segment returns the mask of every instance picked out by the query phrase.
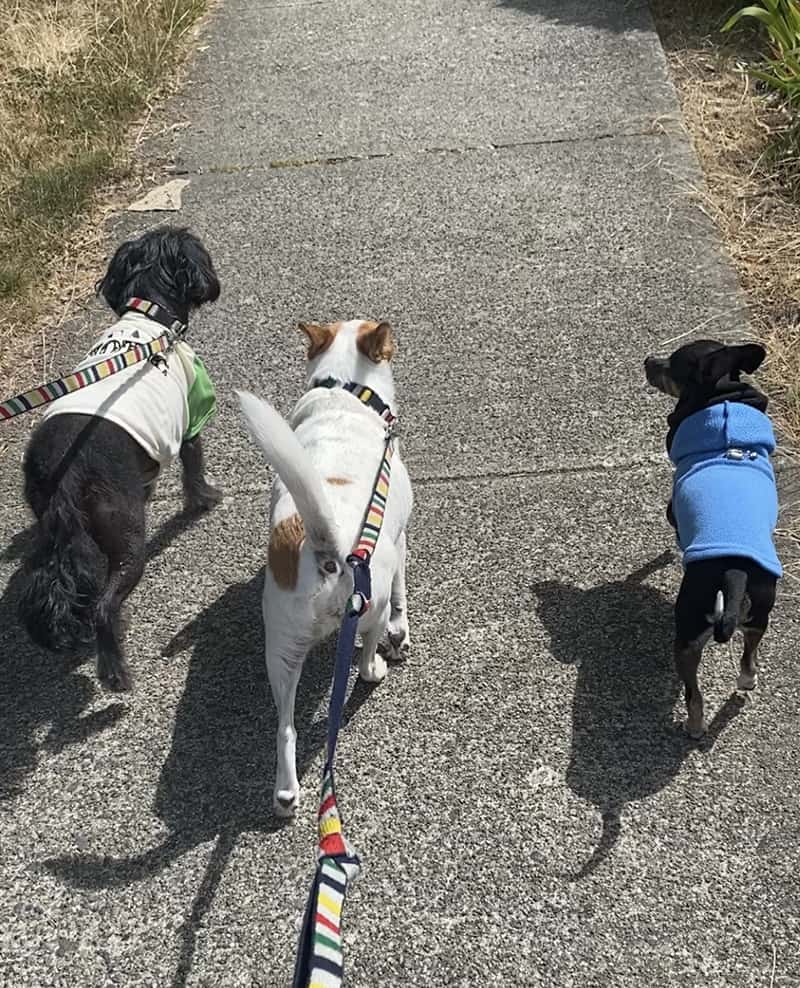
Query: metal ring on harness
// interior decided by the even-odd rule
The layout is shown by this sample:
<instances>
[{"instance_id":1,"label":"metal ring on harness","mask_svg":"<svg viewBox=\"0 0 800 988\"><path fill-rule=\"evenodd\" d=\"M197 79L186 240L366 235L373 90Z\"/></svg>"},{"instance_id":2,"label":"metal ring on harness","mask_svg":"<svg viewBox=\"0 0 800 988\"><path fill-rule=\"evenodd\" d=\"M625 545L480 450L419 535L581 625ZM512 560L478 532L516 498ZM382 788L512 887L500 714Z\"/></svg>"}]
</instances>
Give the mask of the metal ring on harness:
<instances>
[{"instance_id":1,"label":"metal ring on harness","mask_svg":"<svg viewBox=\"0 0 800 988\"><path fill-rule=\"evenodd\" d=\"M360 616L364 614L369 610L370 602L362 593L353 593L350 598L348 608L351 614L357 614Z\"/></svg>"}]
</instances>

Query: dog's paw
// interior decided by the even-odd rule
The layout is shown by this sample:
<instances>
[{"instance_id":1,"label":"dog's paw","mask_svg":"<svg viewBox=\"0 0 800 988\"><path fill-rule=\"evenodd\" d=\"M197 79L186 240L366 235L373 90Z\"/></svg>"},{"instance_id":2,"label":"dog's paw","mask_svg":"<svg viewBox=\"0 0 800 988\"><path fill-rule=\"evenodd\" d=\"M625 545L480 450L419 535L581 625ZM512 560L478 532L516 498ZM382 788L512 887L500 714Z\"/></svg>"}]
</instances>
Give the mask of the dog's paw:
<instances>
[{"instance_id":1,"label":"dog's paw","mask_svg":"<svg viewBox=\"0 0 800 988\"><path fill-rule=\"evenodd\" d=\"M185 499L185 510L188 515L202 514L211 510L223 501L223 493L218 489L207 483L186 490Z\"/></svg>"},{"instance_id":2,"label":"dog's paw","mask_svg":"<svg viewBox=\"0 0 800 988\"><path fill-rule=\"evenodd\" d=\"M393 632L390 627L387 638L387 643L385 655L389 661L399 663L407 660L410 649L410 636L407 631Z\"/></svg>"},{"instance_id":3,"label":"dog's paw","mask_svg":"<svg viewBox=\"0 0 800 988\"><path fill-rule=\"evenodd\" d=\"M293 791L289 789L275 790L273 801L273 806L275 814L279 817L285 819L289 819L295 816L299 806L300 798L300 794L299 790Z\"/></svg>"},{"instance_id":4,"label":"dog's paw","mask_svg":"<svg viewBox=\"0 0 800 988\"><path fill-rule=\"evenodd\" d=\"M706 731L706 724L703 718L698 721L688 717L684 724L684 728L689 737L694 740L698 740L702 739Z\"/></svg>"},{"instance_id":5,"label":"dog's paw","mask_svg":"<svg viewBox=\"0 0 800 988\"><path fill-rule=\"evenodd\" d=\"M376 652L371 658L362 656L359 665L359 677L366 682L373 683L381 683L386 676L387 672L387 665L385 660Z\"/></svg>"},{"instance_id":6,"label":"dog's paw","mask_svg":"<svg viewBox=\"0 0 800 988\"><path fill-rule=\"evenodd\" d=\"M402 613L397 616L389 619L386 638L382 644L383 655L391 662L406 662L410 648L410 630L406 614Z\"/></svg>"},{"instance_id":7,"label":"dog's paw","mask_svg":"<svg viewBox=\"0 0 800 988\"><path fill-rule=\"evenodd\" d=\"M127 692L131 690L133 685L132 676L126 661L112 662L100 658L98 662L97 673L101 685L112 692Z\"/></svg>"},{"instance_id":8,"label":"dog's paw","mask_svg":"<svg viewBox=\"0 0 800 988\"><path fill-rule=\"evenodd\" d=\"M737 689L743 691L751 691L755 689L757 685L758 679L757 673L748 673L743 671L739 673L737 680Z\"/></svg>"}]
</instances>

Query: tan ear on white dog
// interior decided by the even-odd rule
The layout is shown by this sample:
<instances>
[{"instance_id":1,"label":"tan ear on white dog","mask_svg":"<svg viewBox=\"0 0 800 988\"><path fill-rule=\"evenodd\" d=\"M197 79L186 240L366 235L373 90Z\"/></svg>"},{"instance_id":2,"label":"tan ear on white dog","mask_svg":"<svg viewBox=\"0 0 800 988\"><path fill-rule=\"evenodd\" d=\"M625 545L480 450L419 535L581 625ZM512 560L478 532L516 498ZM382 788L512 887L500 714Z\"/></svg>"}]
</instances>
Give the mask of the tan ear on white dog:
<instances>
[{"instance_id":1,"label":"tan ear on white dog","mask_svg":"<svg viewBox=\"0 0 800 988\"><path fill-rule=\"evenodd\" d=\"M329 347L333 340L339 327L338 326L311 324L299 322L297 327L307 336L309 343L307 354L307 359L311 360Z\"/></svg>"},{"instance_id":2,"label":"tan ear on white dog","mask_svg":"<svg viewBox=\"0 0 800 988\"><path fill-rule=\"evenodd\" d=\"M391 360L396 352L396 348L390 324L386 322L365 322L359 328L357 340L357 349L375 363Z\"/></svg>"}]
</instances>

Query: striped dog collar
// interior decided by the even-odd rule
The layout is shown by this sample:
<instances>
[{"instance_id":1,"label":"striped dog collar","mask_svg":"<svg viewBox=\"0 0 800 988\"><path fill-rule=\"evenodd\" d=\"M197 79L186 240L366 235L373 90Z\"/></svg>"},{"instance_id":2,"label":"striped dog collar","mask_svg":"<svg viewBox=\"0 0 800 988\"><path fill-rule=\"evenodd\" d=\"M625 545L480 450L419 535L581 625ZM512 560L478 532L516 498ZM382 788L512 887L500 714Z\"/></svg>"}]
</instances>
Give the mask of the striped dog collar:
<instances>
[{"instance_id":1,"label":"striped dog collar","mask_svg":"<svg viewBox=\"0 0 800 988\"><path fill-rule=\"evenodd\" d=\"M341 387L352 394L360 401L376 412L384 421L387 426L391 426L397 421L397 417L393 415L389 405L384 402L374 390L354 382L342 383L330 377L325 379L312 381L312 387L319 387L331 389Z\"/></svg>"},{"instance_id":2,"label":"striped dog collar","mask_svg":"<svg viewBox=\"0 0 800 988\"><path fill-rule=\"evenodd\" d=\"M188 328L188 324L183 322L172 315L169 311L155 303L148 300L132 296L123 307L123 312L135 311L158 323L166 328L178 337L182 336Z\"/></svg>"}]
</instances>

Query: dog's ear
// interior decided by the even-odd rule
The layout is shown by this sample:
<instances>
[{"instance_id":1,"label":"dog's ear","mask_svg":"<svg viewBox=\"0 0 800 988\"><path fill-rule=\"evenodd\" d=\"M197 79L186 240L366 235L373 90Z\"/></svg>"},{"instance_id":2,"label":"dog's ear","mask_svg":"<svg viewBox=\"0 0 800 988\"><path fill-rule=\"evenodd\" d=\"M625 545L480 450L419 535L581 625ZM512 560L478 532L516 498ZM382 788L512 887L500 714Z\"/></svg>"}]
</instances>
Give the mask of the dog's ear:
<instances>
[{"instance_id":1,"label":"dog's ear","mask_svg":"<svg viewBox=\"0 0 800 988\"><path fill-rule=\"evenodd\" d=\"M738 380L741 372L752 374L761 364L765 358L766 352L763 346L756 344L745 344L724 347L709 355L702 368L703 383L712 385L727 375L733 380Z\"/></svg>"},{"instance_id":2,"label":"dog's ear","mask_svg":"<svg viewBox=\"0 0 800 988\"><path fill-rule=\"evenodd\" d=\"M377 323L364 323L359 329L357 339L357 346L359 351L375 363L391 360L396 352L391 326L386 322Z\"/></svg>"},{"instance_id":3,"label":"dog's ear","mask_svg":"<svg viewBox=\"0 0 800 988\"><path fill-rule=\"evenodd\" d=\"M165 237L162 243L162 255L161 262L168 274L170 265L174 267L174 279L179 300L188 306L199 306L207 302L215 302L220 295L220 285L210 256L198 238L185 230L177 230L173 237Z\"/></svg>"},{"instance_id":4,"label":"dog's ear","mask_svg":"<svg viewBox=\"0 0 800 988\"><path fill-rule=\"evenodd\" d=\"M147 265L143 261L141 246L139 240L125 241L118 247L111 260L104 276L95 283L95 292L102 295L112 310L119 315L124 305L132 295L131 286L136 281L137 277Z\"/></svg>"},{"instance_id":5,"label":"dog's ear","mask_svg":"<svg viewBox=\"0 0 800 988\"><path fill-rule=\"evenodd\" d=\"M312 360L330 346L335 334L330 326L299 322L298 327L306 336L308 340L307 360Z\"/></svg>"}]
</instances>

